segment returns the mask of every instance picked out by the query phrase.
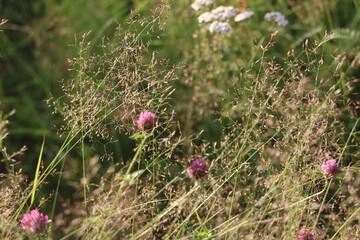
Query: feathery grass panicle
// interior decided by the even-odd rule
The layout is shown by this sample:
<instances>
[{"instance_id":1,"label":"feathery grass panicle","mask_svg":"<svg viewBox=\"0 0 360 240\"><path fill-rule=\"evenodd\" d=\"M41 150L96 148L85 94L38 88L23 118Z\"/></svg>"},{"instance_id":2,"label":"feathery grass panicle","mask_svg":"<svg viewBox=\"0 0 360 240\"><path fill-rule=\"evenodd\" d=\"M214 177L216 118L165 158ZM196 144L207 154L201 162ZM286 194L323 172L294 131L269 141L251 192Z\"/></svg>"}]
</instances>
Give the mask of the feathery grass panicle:
<instances>
[{"instance_id":1,"label":"feathery grass panicle","mask_svg":"<svg viewBox=\"0 0 360 240\"><path fill-rule=\"evenodd\" d=\"M104 139L111 138L109 134L109 128L113 127L119 131L129 133L134 130L135 115L139 113L139 109L148 109L156 111L166 109L167 102L173 90L170 83L177 78L175 74L178 66L171 67L166 59L158 58L156 52L148 53L153 38L152 34L156 34L162 27L158 22L161 16L155 16L149 19L135 18L129 22L129 26L119 26L115 34L117 41L113 43L108 42L104 39L98 49L103 53L97 54L91 47L91 43L88 39L91 33L83 35L76 43L79 49L79 57L69 60L75 78L63 83L64 96L55 101L56 110L62 114L66 123L65 129L75 133L81 131L88 132L88 136L93 135ZM145 41L144 33L149 35Z\"/></svg>"},{"instance_id":2,"label":"feathery grass panicle","mask_svg":"<svg viewBox=\"0 0 360 240\"><path fill-rule=\"evenodd\" d=\"M9 118L16 112L14 110L7 114L3 114L0 110L0 146L2 155L0 161L0 163L5 165L5 169L4 172L0 173L0 192L1 190L0 199L0 236L5 239L6 237L10 236L15 239L21 239L21 227L17 219L14 219L14 216L17 216L17 208L25 201L26 197L30 190L29 188L26 188L26 179L21 170L17 170L17 166L21 163L15 159L24 153L27 149L25 145L19 150L15 152L9 152L6 147L8 144L7 138L9 134L7 127L10 123Z\"/></svg>"}]
</instances>

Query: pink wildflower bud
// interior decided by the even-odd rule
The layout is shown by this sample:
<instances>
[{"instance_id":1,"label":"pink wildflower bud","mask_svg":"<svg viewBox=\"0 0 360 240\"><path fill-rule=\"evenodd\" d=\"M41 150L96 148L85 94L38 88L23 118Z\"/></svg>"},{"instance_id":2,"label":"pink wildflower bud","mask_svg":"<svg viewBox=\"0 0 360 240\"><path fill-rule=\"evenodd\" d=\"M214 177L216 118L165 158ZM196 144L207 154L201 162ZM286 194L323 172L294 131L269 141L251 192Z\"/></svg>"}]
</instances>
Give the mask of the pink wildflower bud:
<instances>
[{"instance_id":1,"label":"pink wildflower bud","mask_svg":"<svg viewBox=\"0 0 360 240\"><path fill-rule=\"evenodd\" d=\"M314 240L316 235L315 236L315 232L309 229L301 229L299 233L297 234L296 239L297 240Z\"/></svg>"},{"instance_id":2,"label":"pink wildflower bud","mask_svg":"<svg viewBox=\"0 0 360 240\"><path fill-rule=\"evenodd\" d=\"M31 233L35 233L40 231L44 229L45 228L47 223L51 222L51 220L49 220L47 215L44 215L36 209L32 210L31 209L30 213L24 214L24 215L21 221L23 227L21 228L30 230Z\"/></svg>"},{"instance_id":3,"label":"pink wildflower bud","mask_svg":"<svg viewBox=\"0 0 360 240\"><path fill-rule=\"evenodd\" d=\"M328 160L322 163L322 170L328 175L332 177L334 176L334 174L339 167L339 165L337 164L335 159L332 159Z\"/></svg>"},{"instance_id":4,"label":"pink wildflower bud","mask_svg":"<svg viewBox=\"0 0 360 240\"><path fill-rule=\"evenodd\" d=\"M156 117L154 113L147 111L143 111L145 112L141 112L139 116L139 120L137 121L137 125L140 131L141 130L152 130L152 129L157 127L158 126Z\"/></svg>"},{"instance_id":5,"label":"pink wildflower bud","mask_svg":"<svg viewBox=\"0 0 360 240\"><path fill-rule=\"evenodd\" d=\"M209 170L207 165L204 159L197 159L193 161L191 167L187 169L186 174L188 177L193 178L199 179L204 177L208 174L208 170Z\"/></svg>"}]
</instances>

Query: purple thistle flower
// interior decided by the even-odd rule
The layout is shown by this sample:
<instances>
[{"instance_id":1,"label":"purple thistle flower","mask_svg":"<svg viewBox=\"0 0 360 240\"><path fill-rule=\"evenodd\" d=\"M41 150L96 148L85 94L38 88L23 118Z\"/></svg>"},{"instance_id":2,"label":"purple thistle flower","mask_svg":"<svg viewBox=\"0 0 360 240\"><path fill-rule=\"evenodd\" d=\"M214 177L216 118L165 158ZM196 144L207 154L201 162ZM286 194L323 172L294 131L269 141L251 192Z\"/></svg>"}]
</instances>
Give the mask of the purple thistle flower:
<instances>
[{"instance_id":1,"label":"purple thistle flower","mask_svg":"<svg viewBox=\"0 0 360 240\"><path fill-rule=\"evenodd\" d=\"M339 167L340 166L336 163L336 159L332 159L328 160L322 163L322 170L328 175L332 177L334 176L334 174Z\"/></svg>"},{"instance_id":2,"label":"purple thistle flower","mask_svg":"<svg viewBox=\"0 0 360 240\"><path fill-rule=\"evenodd\" d=\"M150 130L157 127L158 125L156 117L154 113L147 111L143 111L145 112L141 112L139 116L139 120L137 121L137 125L140 131L141 130Z\"/></svg>"},{"instance_id":3,"label":"purple thistle flower","mask_svg":"<svg viewBox=\"0 0 360 240\"><path fill-rule=\"evenodd\" d=\"M298 234L297 233L296 240L311 240L315 239L315 232L309 229L301 229L299 233Z\"/></svg>"},{"instance_id":4,"label":"purple thistle flower","mask_svg":"<svg viewBox=\"0 0 360 240\"><path fill-rule=\"evenodd\" d=\"M31 233L35 233L40 231L44 229L45 228L47 223L51 222L51 220L49 220L47 215L43 215L38 209L33 209L35 210L31 210L30 213L24 214L24 215L21 221L23 230L24 229L26 229L30 230Z\"/></svg>"},{"instance_id":5,"label":"purple thistle flower","mask_svg":"<svg viewBox=\"0 0 360 240\"><path fill-rule=\"evenodd\" d=\"M197 159L192 162L191 167L188 168L185 174L191 178L194 178L199 179L204 177L207 175L209 171L208 171L209 169L204 159Z\"/></svg>"}]
</instances>

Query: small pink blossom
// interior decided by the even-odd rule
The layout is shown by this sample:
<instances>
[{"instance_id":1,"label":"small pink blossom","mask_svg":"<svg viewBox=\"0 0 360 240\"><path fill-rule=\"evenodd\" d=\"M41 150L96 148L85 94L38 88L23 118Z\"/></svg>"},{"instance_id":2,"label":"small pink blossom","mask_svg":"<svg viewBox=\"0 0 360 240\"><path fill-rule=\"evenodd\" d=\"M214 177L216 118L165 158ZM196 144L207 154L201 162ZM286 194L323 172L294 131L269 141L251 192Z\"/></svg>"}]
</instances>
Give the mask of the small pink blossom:
<instances>
[{"instance_id":1,"label":"small pink blossom","mask_svg":"<svg viewBox=\"0 0 360 240\"><path fill-rule=\"evenodd\" d=\"M147 111L143 111L145 112L141 112L139 116L139 120L137 122L137 126L139 129L140 130L152 130L152 129L157 127L158 125L156 117L154 113Z\"/></svg>"},{"instance_id":2,"label":"small pink blossom","mask_svg":"<svg viewBox=\"0 0 360 240\"><path fill-rule=\"evenodd\" d=\"M335 173L339 167L339 166L336 161L336 159L329 159L331 160L324 161L322 164L322 170L328 175L332 177L333 177Z\"/></svg>"},{"instance_id":3,"label":"small pink blossom","mask_svg":"<svg viewBox=\"0 0 360 240\"><path fill-rule=\"evenodd\" d=\"M47 223L51 222L51 220L49 220L47 215L42 214L38 209L33 209L35 210L31 210L30 213L24 214L24 215L21 221L23 230L24 229L26 229L30 230L31 233L35 233L40 231L44 229L45 228Z\"/></svg>"},{"instance_id":4,"label":"small pink blossom","mask_svg":"<svg viewBox=\"0 0 360 240\"><path fill-rule=\"evenodd\" d=\"M315 232L309 229L301 229L297 235L296 238L296 240L314 240L316 235L315 236Z\"/></svg>"},{"instance_id":5,"label":"small pink blossom","mask_svg":"<svg viewBox=\"0 0 360 240\"><path fill-rule=\"evenodd\" d=\"M193 161L191 167L188 168L186 172L186 175L191 178L201 179L202 178L207 176L209 171L209 169L204 159L197 159Z\"/></svg>"}]
</instances>

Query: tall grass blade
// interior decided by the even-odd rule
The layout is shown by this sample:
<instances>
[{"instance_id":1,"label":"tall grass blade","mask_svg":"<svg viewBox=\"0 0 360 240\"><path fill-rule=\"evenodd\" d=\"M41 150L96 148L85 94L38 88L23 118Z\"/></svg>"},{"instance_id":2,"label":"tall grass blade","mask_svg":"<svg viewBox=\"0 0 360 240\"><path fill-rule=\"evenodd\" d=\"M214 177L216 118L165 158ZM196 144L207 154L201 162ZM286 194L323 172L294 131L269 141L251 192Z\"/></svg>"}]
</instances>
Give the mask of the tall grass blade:
<instances>
[{"instance_id":1,"label":"tall grass blade","mask_svg":"<svg viewBox=\"0 0 360 240\"><path fill-rule=\"evenodd\" d=\"M45 138L44 136L43 140L39 156L36 170L34 179L33 188L31 192L31 206L34 203L36 191L38 183L39 175L40 171L40 167L42 159L42 156L45 142Z\"/></svg>"}]
</instances>

